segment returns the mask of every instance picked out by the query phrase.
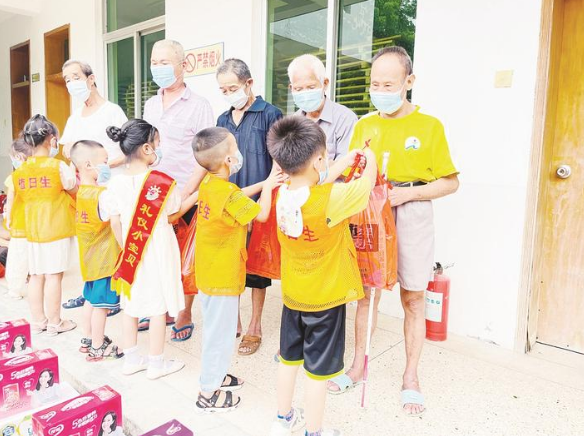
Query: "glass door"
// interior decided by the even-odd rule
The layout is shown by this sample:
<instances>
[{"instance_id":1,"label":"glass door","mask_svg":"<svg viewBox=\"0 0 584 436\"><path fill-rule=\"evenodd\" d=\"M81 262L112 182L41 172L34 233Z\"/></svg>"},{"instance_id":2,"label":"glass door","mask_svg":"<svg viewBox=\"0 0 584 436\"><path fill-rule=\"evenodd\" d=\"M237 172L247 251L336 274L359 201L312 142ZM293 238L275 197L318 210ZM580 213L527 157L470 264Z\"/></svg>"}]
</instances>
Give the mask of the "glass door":
<instances>
[{"instance_id":1,"label":"glass door","mask_svg":"<svg viewBox=\"0 0 584 436\"><path fill-rule=\"evenodd\" d=\"M141 35L141 41L140 45L141 51L141 76L142 89L141 92L141 114L143 113L144 105L147 100L156 94L159 88L153 81L150 66L150 61L153 45L158 41L164 39L165 35L164 29L150 33Z\"/></svg>"},{"instance_id":2,"label":"glass door","mask_svg":"<svg viewBox=\"0 0 584 436\"><path fill-rule=\"evenodd\" d=\"M287 69L290 62L296 57L303 54L314 54L325 62L326 56L327 30L327 8L328 0L268 0L268 34L266 98L282 110L284 114L289 114L295 111L293 100L289 92Z\"/></svg>"},{"instance_id":3,"label":"glass door","mask_svg":"<svg viewBox=\"0 0 584 436\"><path fill-rule=\"evenodd\" d=\"M123 110L128 118L135 118L135 99L134 84L135 80L134 61L134 38L130 37L107 45L108 85L108 96L109 100L119 105Z\"/></svg>"}]
</instances>

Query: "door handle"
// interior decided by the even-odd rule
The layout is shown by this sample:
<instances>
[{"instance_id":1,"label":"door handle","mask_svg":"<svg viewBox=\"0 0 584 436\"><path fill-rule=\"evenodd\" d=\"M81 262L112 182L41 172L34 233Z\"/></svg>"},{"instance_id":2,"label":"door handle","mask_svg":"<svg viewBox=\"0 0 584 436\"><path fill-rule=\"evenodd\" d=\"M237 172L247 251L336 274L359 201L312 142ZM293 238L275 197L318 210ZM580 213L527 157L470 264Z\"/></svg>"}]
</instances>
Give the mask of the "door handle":
<instances>
[{"instance_id":1,"label":"door handle","mask_svg":"<svg viewBox=\"0 0 584 436\"><path fill-rule=\"evenodd\" d=\"M557 178L566 179L570 177L572 172L571 167L568 165L564 164L564 165L559 166L556 171Z\"/></svg>"}]
</instances>

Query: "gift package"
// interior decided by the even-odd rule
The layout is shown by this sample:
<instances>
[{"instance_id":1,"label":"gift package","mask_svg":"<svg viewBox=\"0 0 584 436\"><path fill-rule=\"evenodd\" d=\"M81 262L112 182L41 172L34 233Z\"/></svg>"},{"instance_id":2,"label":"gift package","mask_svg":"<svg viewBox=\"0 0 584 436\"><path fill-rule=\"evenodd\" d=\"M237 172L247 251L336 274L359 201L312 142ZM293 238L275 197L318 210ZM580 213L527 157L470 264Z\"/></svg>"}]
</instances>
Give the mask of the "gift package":
<instances>
[{"instance_id":1,"label":"gift package","mask_svg":"<svg viewBox=\"0 0 584 436\"><path fill-rule=\"evenodd\" d=\"M122 427L122 414L121 395L108 386L104 386L80 396L33 414L33 435L38 436L97 436L101 434L116 436L123 436Z\"/></svg>"},{"instance_id":2,"label":"gift package","mask_svg":"<svg viewBox=\"0 0 584 436\"><path fill-rule=\"evenodd\" d=\"M142 436L165 436L169 435L176 436L194 436L193 432L178 421L176 420L172 420L159 427L148 432L143 434Z\"/></svg>"},{"instance_id":3,"label":"gift package","mask_svg":"<svg viewBox=\"0 0 584 436\"><path fill-rule=\"evenodd\" d=\"M29 324L25 319L13 320L15 321L0 322L0 358L7 358L29 353L32 351L31 344L31 333Z\"/></svg>"},{"instance_id":4,"label":"gift package","mask_svg":"<svg viewBox=\"0 0 584 436\"><path fill-rule=\"evenodd\" d=\"M60 397L58 357L51 349L46 349L0 360L0 418L8 417L18 413L42 406L53 402Z\"/></svg>"}]
</instances>

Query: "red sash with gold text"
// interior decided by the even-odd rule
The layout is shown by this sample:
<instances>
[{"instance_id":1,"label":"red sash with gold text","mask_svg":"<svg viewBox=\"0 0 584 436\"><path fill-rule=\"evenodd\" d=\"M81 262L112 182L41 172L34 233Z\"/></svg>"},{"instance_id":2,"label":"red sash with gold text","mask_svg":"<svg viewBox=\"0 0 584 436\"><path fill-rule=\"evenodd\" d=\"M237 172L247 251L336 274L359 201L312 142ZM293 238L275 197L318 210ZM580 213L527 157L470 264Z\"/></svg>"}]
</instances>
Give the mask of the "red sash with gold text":
<instances>
[{"instance_id":1,"label":"red sash with gold text","mask_svg":"<svg viewBox=\"0 0 584 436\"><path fill-rule=\"evenodd\" d=\"M112 289L116 291L118 295L123 294L130 300L131 294L131 287L134 281L137 271L149 242L153 231L164 207L169 194L175 186L175 181L167 175L158 171L151 171L147 176L141 189L129 229L126 237L124 249L120 255L115 273L112 278Z\"/></svg>"}]
</instances>

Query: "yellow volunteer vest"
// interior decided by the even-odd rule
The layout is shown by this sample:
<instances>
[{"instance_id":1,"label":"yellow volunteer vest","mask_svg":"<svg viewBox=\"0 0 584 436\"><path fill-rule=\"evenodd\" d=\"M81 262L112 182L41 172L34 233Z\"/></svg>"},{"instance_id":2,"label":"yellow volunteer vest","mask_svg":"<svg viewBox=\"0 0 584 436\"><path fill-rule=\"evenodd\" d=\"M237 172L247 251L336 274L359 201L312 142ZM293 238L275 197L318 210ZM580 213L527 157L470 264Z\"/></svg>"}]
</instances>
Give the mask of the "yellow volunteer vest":
<instances>
[{"instance_id":1,"label":"yellow volunteer vest","mask_svg":"<svg viewBox=\"0 0 584 436\"><path fill-rule=\"evenodd\" d=\"M10 213L10 236L13 238L26 238L25 215L25 211L24 204L21 198L15 193L13 202L12 207Z\"/></svg>"},{"instance_id":2,"label":"yellow volunteer vest","mask_svg":"<svg viewBox=\"0 0 584 436\"><path fill-rule=\"evenodd\" d=\"M208 174L201 184L199 191L199 197L195 245L195 275L198 288L207 295L239 296L245 289L246 263L247 257L246 244L247 226L242 226L224 212L226 203L230 196L239 189L236 185Z\"/></svg>"},{"instance_id":3,"label":"yellow volunteer vest","mask_svg":"<svg viewBox=\"0 0 584 436\"><path fill-rule=\"evenodd\" d=\"M278 229L278 237L281 247L281 274L283 301L288 308L299 311L314 312L329 309L362 298L364 294L354 246L349 229L347 220L329 229L326 220L326 211L333 185L327 184L311 188L309 199L301 209L303 218L304 228L303 234L298 238L288 237Z\"/></svg>"},{"instance_id":4,"label":"yellow volunteer vest","mask_svg":"<svg viewBox=\"0 0 584 436\"><path fill-rule=\"evenodd\" d=\"M13 179L16 196L21 198L24 206L25 230L28 241L40 243L50 242L75 236L75 214L72 198L67 194L62 185L59 171L60 161L56 159L47 157L29 157L13 174Z\"/></svg>"},{"instance_id":5,"label":"yellow volunteer vest","mask_svg":"<svg viewBox=\"0 0 584 436\"><path fill-rule=\"evenodd\" d=\"M98 202L100 194L106 189L106 187L82 185L77 192L76 201L76 233L78 240L81 272L84 281L92 281L111 276L115 269L120 249L109 223L102 221L99 215Z\"/></svg>"}]
</instances>

